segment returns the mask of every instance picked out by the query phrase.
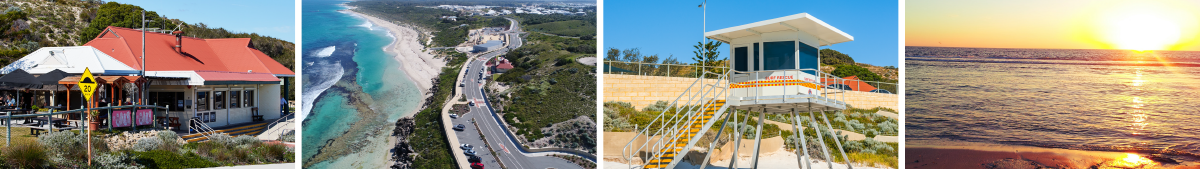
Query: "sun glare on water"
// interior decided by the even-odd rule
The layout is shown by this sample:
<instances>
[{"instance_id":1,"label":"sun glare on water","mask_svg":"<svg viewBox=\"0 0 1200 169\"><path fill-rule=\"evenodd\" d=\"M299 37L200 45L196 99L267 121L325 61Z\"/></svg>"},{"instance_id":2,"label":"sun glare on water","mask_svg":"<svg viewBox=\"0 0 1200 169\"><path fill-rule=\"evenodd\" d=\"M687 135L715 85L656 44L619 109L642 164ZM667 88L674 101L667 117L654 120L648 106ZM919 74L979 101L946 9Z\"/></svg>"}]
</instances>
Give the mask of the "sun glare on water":
<instances>
[{"instance_id":1,"label":"sun glare on water","mask_svg":"<svg viewBox=\"0 0 1200 169\"><path fill-rule=\"evenodd\" d=\"M1189 43L1194 40L1197 32L1197 22L1196 13L1184 5L1178 5L1169 3L1173 1L1114 1L1117 3L1107 3L1108 6L1098 7L1091 17L1095 39L1107 44L1110 48L1142 51L1149 50L1175 50L1185 43Z\"/></svg>"}]
</instances>

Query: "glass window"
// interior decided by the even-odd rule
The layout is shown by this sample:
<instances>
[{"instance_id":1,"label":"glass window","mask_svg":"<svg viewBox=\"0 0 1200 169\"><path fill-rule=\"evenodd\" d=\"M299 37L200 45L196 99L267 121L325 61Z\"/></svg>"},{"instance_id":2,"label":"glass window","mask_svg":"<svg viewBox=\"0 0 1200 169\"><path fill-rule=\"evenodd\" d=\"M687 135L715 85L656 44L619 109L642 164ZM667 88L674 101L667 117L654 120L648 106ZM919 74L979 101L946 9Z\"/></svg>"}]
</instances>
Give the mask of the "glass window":
<instances>
[{"instance_id":1,"label":"glass window","mask_svg":"<svg viewBox=\"0 0 1200 169\"><path fill-rule=\"evenodd\" d=\"M778 42L764 42L764 54L763 58L764 70L776 70L795 69L796 60L795 53L795 41L782 41Z\"/></svg>"},{"instance_id":2,"label":"glass window","mask_svg":"<svg viewBox=\"0 0 1200 169\"><path fill-rule=\"evenodd\" d=\"M197 97L196 101L197 105L197 111L205 111L210 110L209 103L209 98L210 100L209 93L211 92L204 91L202 92L196 92Z\"/></svg>"},{"instance_id":3,"label":"glass window","mask_svg":"<svg viewBox=\"0 0 1200 169\"><path fill-rule=\"evenodd\" d=\"M245 91L244 92L244 97L243 95L244 102L243 100L244 107L251 107L255 106L254 100L255 101L254 91L252 90L247 90Z\"/></svg>"},{"instance_id":4,"label":"glass window","mask_svg":"<svg viewBox=\"0 0 1200 169\"><path fill-rule=\"evenodd\" d=\"M238 108L242 107L240 101L241 103L241 91L230 91L230 108Z\"/></svg>"},{"instance_id":5,"label":"glass window","mask_svg":"<svg viewBox=\"0 0 1200 169\"><path fill-rule=\"evenodd\" d=\"M213 100L214 109L225 109L226 107L226 91L214 91Z\"/></svg>"},{"instance_id":6,"label":"glass window","mask_svg":"<svg viewBox=\"0 0 1200 169\"><path fill-rule=\"evenodd\" d=\"M751 71L756 71L763 70L759 68L760 63L759 56L760 56L759 51L759 43L754 43L753 48L753 54L754 54L751 58L751 62L753 65L753 70Z\"/></svg>"},{"instance_id":7,"label":"glass window","mask_svg":"<svg viewBox=\"0 0 1200 169\"><path fill-rule=\"evenodd\" d=\"M799 51L800 55L801 56L797 57L800 66L799 69L818 69L819 67L818 49L814 47L805 44L800 42L799 47L800 47Z\"/></svg>"},{"instance_id":8,"label":"glass window","mask_svg":"<svg viewBox=\"0 0 1200 169\"><path fill-rule=\"evenodd\" d=\"M736 47L738 48L734 48L734 60L735 64L734 66L735 70L740 71L748 71L747 68L748 64L747 47Z\"/></svg>"}]
</instances>

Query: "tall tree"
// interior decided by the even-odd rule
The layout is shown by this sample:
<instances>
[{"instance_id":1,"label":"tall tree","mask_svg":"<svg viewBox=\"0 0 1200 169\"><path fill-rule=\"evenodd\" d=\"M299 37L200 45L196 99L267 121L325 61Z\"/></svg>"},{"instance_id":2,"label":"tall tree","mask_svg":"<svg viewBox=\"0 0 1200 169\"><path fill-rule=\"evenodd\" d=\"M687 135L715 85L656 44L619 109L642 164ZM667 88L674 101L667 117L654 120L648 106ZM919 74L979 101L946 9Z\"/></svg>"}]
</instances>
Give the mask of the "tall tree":
<instances>
[{"instance_id":1,"label":"tall tree","mask_svg":"<svg viewBox=\"0 0 1200 169\"><path fill-rule=\"evenodd\" d=\"M605 61L620 61L620 50L614 47L610 47L606 53Z\"/></svg>"},{"instance_id":2,"label":"tall tree","mask_svg":"<svg viewBox=\"0 0 1200 169\"><path fill-rule=\"evenodd\" d=\"M698 65L703 66L710 66L707 71L720 74L724 73L723 69L714 68L714 67L721 66L720 63L723 63L723 59L719 60L717 58L720 54L719 48L723 43L719 41L710 41L706 43L702 42L697 42L697 44L692 46L697 50L693 51L696 56L692 59L697 62ZM697 73L704 73L700 70L706 70L704 69L698 69ZM716 76L710 75L706 76L711 78Z\"/></svg>"}]
</instances>

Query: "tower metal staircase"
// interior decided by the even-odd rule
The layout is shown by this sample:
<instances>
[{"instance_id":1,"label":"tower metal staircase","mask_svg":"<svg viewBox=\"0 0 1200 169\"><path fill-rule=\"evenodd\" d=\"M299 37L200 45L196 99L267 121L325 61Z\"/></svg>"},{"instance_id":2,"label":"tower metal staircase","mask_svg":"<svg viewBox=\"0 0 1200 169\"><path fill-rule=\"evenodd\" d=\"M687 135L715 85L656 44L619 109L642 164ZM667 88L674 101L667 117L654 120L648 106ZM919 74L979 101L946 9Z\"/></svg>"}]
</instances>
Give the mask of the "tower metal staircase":
<instances>
[{"instance_id":1,"label":"tower metal staircase","mask_svg":"<svg viewBox=\"0 0 1200 169\"><path fill-rule=\"evenodd\" d=\"M821 82L804 82L803 86L811 86L819 89L820 93L799 96L809 100L808 104L798 103L787 103L795 106L789 107L776 106L768 111L766 103L761 106L754 104L748 105L726 104L726 99L737 99L742 102L741 98L725 97L732 87L737 89L737 83L728 83L733 71L720 74L705 71L704 75L712 75L716 78L699 78L694 82L668 106L666 110L651 121L651 125L637 131L637 135L622 149L622 157L633 165L635 158L643 163L640 168L674 168L685 158L688 153L714 124L721 124L712 142L707 145L708 150L714 150L727 125L733 122L733 144L740 145L743 129L738 128L750 118L741 118L741 123L737 123L740 117L730 112L731 108L758 111L758 121L756 128L754 154L752 158L752 168L757 168L759 143L761 139L764 116L767 112L785 115L792 119L794 137L799 137L800 143L796 146L802 150L796 151L798 160L808 168L812 169L808 155L808 148L801 129L801 116L796 112L802 108L808 108L811 127L817 131L817 140L821 140L825 137L833 137L839 151L845 154L838 136L832 132L824 136L821 128L826 127L826 131L832 131L832 127L824 113L820 113L826 125L821 126L812 111L836 111L845 108L845 103L832 98L830 94L845 93L842 89L823 87L828 79L841 79L826 73L815 71ZM798 85L796 81L759 82L762 86L779 85ZM737 159L739 146L734 146L733 156L729 166L735 166ZM825 159L832 161L828 147L820 143ZM701 168L706 168L713 153L706 153ZM843 154L842 158L848 168L853 169L847 157ZM636 144L640 136L645 142ZM745 115L754 116L749 111ZM747 72L736 72L740 74L747 74ZM657 124L657 128L651 127Z\"/></svg>"}]
</instances>

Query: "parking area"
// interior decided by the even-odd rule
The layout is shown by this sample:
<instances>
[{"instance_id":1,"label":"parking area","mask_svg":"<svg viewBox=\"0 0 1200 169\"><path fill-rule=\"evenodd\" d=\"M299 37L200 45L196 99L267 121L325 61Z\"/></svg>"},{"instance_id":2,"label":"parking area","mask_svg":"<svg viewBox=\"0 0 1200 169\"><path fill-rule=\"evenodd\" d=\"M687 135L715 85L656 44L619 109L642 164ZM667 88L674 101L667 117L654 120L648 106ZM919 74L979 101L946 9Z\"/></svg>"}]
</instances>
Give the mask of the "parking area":
<instances>
[{"instance_id":1,"label":"parking area","mask_svg":"<svg viewBox=\"0 0 1200 169\"><path fill-rule=\"evenodd\" d=\"M494 154L489 150L478 130L479 130L472 122L472 116L469 112L464 119L464 117L455 118L450 121L456 126L463 123L464 127L463 130L455 130L456 134L461 144L468 144L474 146L473 149L480 158L485 167L483 168L500 168L500 164L497 161ZM454 145L455 148L459 148L461 145Z\"/></svg>"}]
</instances>

